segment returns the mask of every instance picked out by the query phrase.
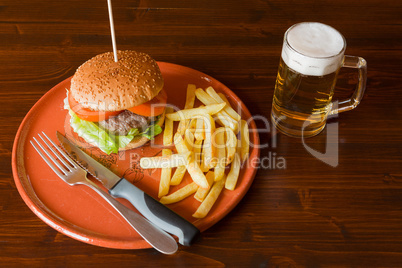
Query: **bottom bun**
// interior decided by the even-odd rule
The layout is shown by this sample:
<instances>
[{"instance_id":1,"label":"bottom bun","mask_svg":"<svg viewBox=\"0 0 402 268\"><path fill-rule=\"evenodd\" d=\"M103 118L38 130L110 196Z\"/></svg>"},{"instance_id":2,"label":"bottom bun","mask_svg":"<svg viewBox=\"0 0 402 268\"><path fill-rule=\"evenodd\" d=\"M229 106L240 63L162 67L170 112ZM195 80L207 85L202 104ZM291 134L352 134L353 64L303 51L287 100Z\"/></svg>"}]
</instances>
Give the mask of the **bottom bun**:
<instances>
[{"instance_id":1,"label":"bottom bun","mask_svg":"<svg viewBox=\"0 0 402 268\"><path fill-rule=\"evenodd\" d=\"M137 137L132 140L126 147L118 149L120 150L118 151L124 151L140 147L150 141L147 137L144 137L140 136L142 137ZM165 119L165 112L163 112L163 113L159 119L160 120L156 123L161 127L162 127Z\"/></svg>"}]
</instances>

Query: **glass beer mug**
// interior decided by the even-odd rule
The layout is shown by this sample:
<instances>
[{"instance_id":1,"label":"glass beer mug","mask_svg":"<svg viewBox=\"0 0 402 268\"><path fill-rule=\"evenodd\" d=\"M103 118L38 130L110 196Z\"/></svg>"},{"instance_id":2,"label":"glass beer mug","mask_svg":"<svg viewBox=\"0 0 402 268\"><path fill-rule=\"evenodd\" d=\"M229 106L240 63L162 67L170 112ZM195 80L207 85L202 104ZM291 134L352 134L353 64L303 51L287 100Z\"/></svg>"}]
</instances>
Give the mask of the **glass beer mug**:
<instances>
[{"instance_id":1,"label":"glass beer mug","mask_svg":"<svg viewBox=\"0 0 402 268\"><path fill-rule=\"evenodd\" d=\"M319 133L324 129L328 116L353 109L358 105L362 98L365 89L367 73L366 61L360 57L344 55L346 44L344 37L335 29L325 24L314 22L303 22L290 27L285 34L273 100L272 112L271 116L277 129L287 135L295 137L310 137ZM351 98L333 105L332 100L338 72L341 67L358 68L358 82L356 90Z\"/></svg>"}]
</instances>

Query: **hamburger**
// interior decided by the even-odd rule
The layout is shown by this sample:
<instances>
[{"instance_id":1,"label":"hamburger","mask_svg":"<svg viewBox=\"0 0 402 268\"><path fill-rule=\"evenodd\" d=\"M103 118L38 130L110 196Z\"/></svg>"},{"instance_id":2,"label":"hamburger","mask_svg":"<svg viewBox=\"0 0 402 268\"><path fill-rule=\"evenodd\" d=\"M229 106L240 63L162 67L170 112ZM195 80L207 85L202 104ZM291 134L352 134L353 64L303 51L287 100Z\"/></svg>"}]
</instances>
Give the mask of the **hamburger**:
<instances>
[{"instance_id":1,"label":"hamburger","mask_svg":"<svg viewBox=\"0 0 402 268\"><path fill-rule=\"evenodd\" d=\"M167 96L163 88L164 82L158 64L147 54L128 50L116 52L119 60L115 63L113 53L109 52L98 55L83 63L76 71L71 80L71 86L67 93L67 97L65 101L65 108L69 110L71 128L87 142L98 147L104 152L108 154L139 147L146 143L162 132L162 126L164 121Z\"/></svg>"}]
</instances>

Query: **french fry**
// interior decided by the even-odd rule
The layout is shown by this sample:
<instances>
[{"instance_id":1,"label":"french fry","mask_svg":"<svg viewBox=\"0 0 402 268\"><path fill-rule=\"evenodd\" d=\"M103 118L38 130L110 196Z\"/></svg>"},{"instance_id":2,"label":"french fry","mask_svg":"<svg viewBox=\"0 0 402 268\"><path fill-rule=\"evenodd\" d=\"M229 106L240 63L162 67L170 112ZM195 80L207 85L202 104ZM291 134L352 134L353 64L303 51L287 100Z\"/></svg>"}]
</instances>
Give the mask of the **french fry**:
<instances>
[{"instance_id":1,"label":"french fry","mask_svg":"<svg viewBox=\"0 0 402 268\"><path fill-rule=\"evenodd\" d=\"M233 162L232 162L230 171L229 172L226 179L225 188L229 190L234 190L239 176L241 163L240 157L238 153L237 152L234 156Z\"/></svg>"},{"instance_id":2,"label":"french fry","mask_svg":"<svg viewBox=\"0 0 402 268\"><path fill-rule=\"evenodd\" d=\"M187 109L193 108L194 106L195 98L195 94L196 86L193 84L188 84L187 89L186 100L184 108Z\"/></svg>"},{"instance_id":3,"label":"french fry","mask_svg":"<svg viewBox=\"0 0 402 268\"><path fill-rule=\"evenodd\" d=\"M196 118L194 118L190 120L189 119L190 123L188 125L187 129L190 129L192 133L195 133L196 127Z\"/></svg>"},{"instance_id":4,"label":"french fry","mask_svg":"<svg viewBox=\"0 0 402 268\"><path fill-rule=\"evenodd\" d=\"M200 140L204 140L205 138L204 121L202 117L198 117L198 118L192 120L196 120L196 124L195 129L194 136L197 141Z\"/></svg>"},{"instance_id":5,"label":"french fry","mask_svg":"<svg viewBox=\"0 0 402 268\"><path fill-rule=\"evenodd\" d=\"M203 145L203 158L204 164L208 169L213 168L216 164L215 152L215 148L213 140L213 134L215 131L215 122L211 116L209 115L210 116L205 116L205 137Z\"/></svg>"},{"instance_id":6,"label":"french fry","mask_svg":"<svg viewBox=\"0 0 402 268\"><path fill-rule=\"evenodd\" d=\"M232 162L237 149L237 143L238 141L235 134L231 129L227 128L226 127L225 137L226 155L226 165L228 165Z\"/></svg>"},{"instance_id":7,"label":"french fry","mask_svg":"<svg viewBox=\"0 0 402 268\"><path fill-rule=\"evenodd\" d=\"M168 194L170 185L171 173L171 169L170 167L168 168L162 168L161 171L161 177L159 186L159 190L158 197L160 198L165 195ZM162 156L170 156L172 155L172 151L169 149L163 149L162 152Z\"/></svg>"},{"instance_id":8,"label":"french fry","mask_svg":"<svg viewBox=\"0 0 402 268\"><path fill-rule=\"evenodd\" d=\"M227 114L237 121L239 121L241 120L241 116L232 108L229 102L228 101L227 104L224 108L224 112L225 110ZM206 91L218 104L226 101L221 98L213 88L214 87L208 87L206 90Z\"/></svg>"},{"instance_id":9,"label":"french fry","mask_svg":"<svg viewBox=\"0 0 402 268\"><path fill-rule=\"evenodd\" d=\"M194 143L194 135L189 128L185 130L185 134L184 138L187 148L189 148L190 151L193 151Z\"/></svg>"},{"instance_id":10,"label":"french fry","mask_svg":"<svg viewBox=\"0 0 402 268\"><path fill-rule=\"evenodd\" d=\"M178 167L177 167L171 179L170 184L170 185L174 186L175 185L179 185L181 183L184 176L186 172L187 171L186 166L180 166Z\"/></svg>"},{"instance_id":11,"label":"french fry","mask_svg":"<svg viewBox=\"0 0 402 268\"><path fill-rule=\"evenodd\" d=\"M196 86L192 84L188 84L187 89L186 100L185 104L184 109L190 109L194 107L195 98L195 94ZM189 120L187 119L182 119L184 120L180 120L177 130L177 132L178 132L183 135L186 128Z\"/></svg>"},{"instance_id":12,"label":"french fry","mask_svg":"<svg viewBox=\"0 0 402 268\"><path fill-rule=\"evenodd\" d=\"M166 117L164 125L165 124L163 136L163 145L168 146L172 145L173 133L173 121L170 119L167 118ZM166 114L174 112L172 107L166 107Z\"/></svg>"},{"instance_id":13,"label":"french fry","mask_svg":"<svg viewBox=\"0 0 402 268\"><path fill-rule=\"evenodd\" d=\"M218 93L218 94L221 98L221 99L227 103L227 105L231 106L230 103L227 98L223 93Z\"/></svg>"},{"instance_id":14,"label":"french fry","mask_svg":"<svg viewBox=\"0 0 402 268\"><path fill-rule=\"evenodd\" d=\"M200 140L196 140L194 143L193 151L196 162L200 165L201 165L201 156L202 142L204 141Z\"/></svg>"},{"instance_id":15,"label":"french fry","mask_svg":"<svg viewBox=\"0 0 402 268\"><path fill-rule=\"evenodd\" d=\"M219 103L201 88L197 88L195 92L196 97L205 105L209 105Z\"/></svg>"},{"instance_id":16,"label":"french fry","mask_svg":"<svg viewBox=\"0 0 402 268\"><path fill-rule=\"evenodd\" d=\"M194 155L192 155L186 167L187 167L187 171L188 171L192 179L199 187L203 188L207 188L210 186L209 185L205 176L195 159Z\"/></svg>"},{"instance_id":17,"label":"french fry","mask_svg":"<svg viewBox=\"0 0 402 268\"><path fill-rule=\"evenodd\" d=\"M231 107L231 105L229 101L223 93L218 93L219 97L221 97L221 98L227 105L227 106ZM241 118L241 115L235 111L236 112ZM235 134L239 133L235 131ZM238 123L240 120L237 120ZM232 108L234 111L233 107Z\"/></svg>"},{"instance_id":18,"label":"french fry","mask_svg":"<svg viewBox=\"0 0 402 268\"><path fill-rule=\"evenodd\" d=\"M223 126L229 127L230 128L237 133L238 128L238 124L236 120L231 117L226 111L222 110L217 113L213 115L213 117L216 121L218 123ZM198 88L195 92L195 93L197 97L202 103L206 105L210 105L217 104L218 102L202 89ZM223 101L222 101L219 103L227 103Z\"/></svg>"},{"instance_id":19,"label":"french fry","mask_svg":"<svg viewBox=\"0 0 402 268\"><path fill-rule=\"evenodd\" d=\"M205 198L209 191L211 187L214 182L215 175L213 171L209 171L206 175L206 178L208 183L210 187L208 188L202 189L204 188L198 188L196 193L194 196L194 198L198 201L202 202Z\"/></svg>"},{"instance_id":20,"label":"french fry","mask_svg":"<svg viewBox=\"0 0 402 268\"><path fill-rule=\"evenodd\" d=\"M190 119L201 115L205 115L207 114L212 115L217 113L225 107L226 103L221 103L219 104L215 104L207 105L203 107L181 110L174 113L167 114L166 117L174 121L178 121L186 119Z\"/></svg>"},{"instance_id":21,"label":"french fry","mask_svg":"<svg viewBox=\"0 0 402 268\"><path fill-rule=\"evenodd\" d=\"M222 179L214 183L211 189L206 197L196 211L192 216L196 218L203 218L208 214L218 198L225 184L225 178Z\"/></svg>"},{"instance_id":22,"label":"french fry","mask_svg":"<svg viewBox=\"0 0 402 268\"><path fill-rule=\"evenodd\" d=\"M194 182L193 182L189 184L188 184L171 194L166 196L164 196L160 199L160 203L164 204L168 204L175 203L182 200L186 198L197 191L197 189L199 189L198 185Z\"/></svg>"},{"instance_id":23,"label":"french fry","mask_svg":"<svg viewBox=\"0 0 402 268\"><path fill-rule=\"evenodd\" d=\"M221 128L217 128L214 134L214 136L216 147L216 153L217 163L214 169L215 176L214 180L217 181L222 179L224 175L225 171L225 164L226 160L225 156L226 152L225 141L225 133L226 131L224 127L219 127Z\"/></svg>"},{"instance_id":24,"label":"french fry","mask_svg":"<svg viewBox=\"0 0 402 268\"><path fill-rule=\"evenodd\" d=\"M248 158L249 154L249 131L247 123L245 120L241 120L240 123L241 143L240 156L242 161L244 161Z\"/></svg>"},{"instance_id":25,"label":"french fry","mask_svg":"<svg viewBox=\"0 0 402 268\"><path fill-rule=\"evenodd\" d=\"M226 96L222 93L218 93L219 96L227 105L228 106L232 107L232 110L233 108L230 103ZM240 114L236 112L238 114L241 116Z\"/></svg>"},{"instance_id":26,"label":"french fry","mask_svg":"<svg viewBox=\"0 0 402 268\"><path fill-rule=\"evenodd\" d=\"M188 146L182 136L178 133L176 133L173 140L174 140L175 147L178 153L180 154L184 154L188 152L191 152L191 148L189 147Z\"/></svg>"},{"instance_id":27,"label":"french fry","mask_svg":"<svg viewBox=\"0 0 402 268\"><path fill-rule=\"evenodd\" d=\"M205 161L204 157L205 151L205 146L202 146L202 150L200 156L200 167L201 169L204 173L209 171L210 168L209 167L205 165ZM205 142L204 140L203 143Z\"/></svg>"},{"instance_id":28,"label":"french fry","mask_svg":"<svg viewBox=\"0 0 402 268\"><path fill-rule=\"evenodd\" d=\"M190 156L192 153L189 147L188 147L183 138L178 132L174 136L174 141L175 147L178 153L182 154L186 154L190 153ZM181 182L186 172L187 168L187 166L179 166L175 171L171 180L171 185L179 185Z\"/></svg>"},{"instance_id":29,"label":"french fry","mask_svg":"<svg viewBox=\"0 0 402 268\"><path fill-rule=\"evenodd\" d=\"M222 112L216 113L218 114L213 115L214 120L222 126L227 127L231 129L236 133L238 133L239 129L239 123L227 114Z\"/></svg>"},{"instance_id":30,"label":"french fry","mask_svg":"<svg viewBox=\"0 0 402 268\"><path fill-rule=\"evenodd\" d=\"M187 151L182 154L166 154L161 156L151 157L142 157L140 160L140 164L141 168L145 169L164 168L170 168L182 166L187 164L188 161L191 154L192 153Z\"/></svg>"},{"instance_id":31,"label":"french fry","mask_svg":"<svg viewBox=\"0 0 402 268\"><path fill-rule=\"evenodd\" d=\"M207 188L208 186L205 176L196 160L194 156L194 154L191 150L186 144L186 143L182 137L179 133L176 133L174 137L174 141L176 148L176 150L180 153L187 153L191 154L186 165L187 170L194 182L198 184L199 186L203 188Z\"/></svg>"}]
</instances>

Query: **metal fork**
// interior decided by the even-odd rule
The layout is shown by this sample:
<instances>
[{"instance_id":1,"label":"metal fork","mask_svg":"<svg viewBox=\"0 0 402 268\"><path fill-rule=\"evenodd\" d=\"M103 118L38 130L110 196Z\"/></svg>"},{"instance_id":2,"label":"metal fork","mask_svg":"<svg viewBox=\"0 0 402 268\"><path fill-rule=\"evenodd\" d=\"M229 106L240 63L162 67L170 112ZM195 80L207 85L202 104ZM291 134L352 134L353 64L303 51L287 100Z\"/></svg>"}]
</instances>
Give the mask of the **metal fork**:
<instances>
[{"instance_id":1,"label":"metal fork","mask_svg":"<svg viewBox=\"0 0 402 268\"><path fill-rule=\"evenodd\" d=\"M39 133L38 135L45 145L40 142L34 137L30 142L35 149L54 172L64 181L71 186L81 184L88 186L106 200L113 208L117 210L122 217L136 230L138 234L157 250L165 254L172 254L176 252L178 248L177 243L174 238L164 231L154 225L140 215L129 209L107 194L93 182L87 178L87 172L83 169L75 162L63 151L43 132L42 133L46 138L45 140Z\"/></svg>"}]
</instances>

